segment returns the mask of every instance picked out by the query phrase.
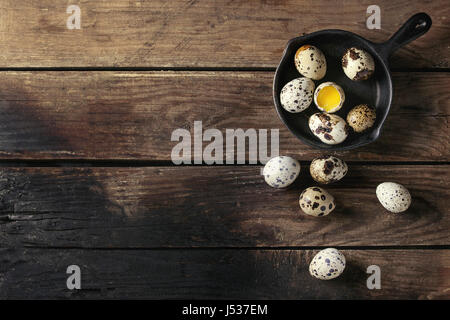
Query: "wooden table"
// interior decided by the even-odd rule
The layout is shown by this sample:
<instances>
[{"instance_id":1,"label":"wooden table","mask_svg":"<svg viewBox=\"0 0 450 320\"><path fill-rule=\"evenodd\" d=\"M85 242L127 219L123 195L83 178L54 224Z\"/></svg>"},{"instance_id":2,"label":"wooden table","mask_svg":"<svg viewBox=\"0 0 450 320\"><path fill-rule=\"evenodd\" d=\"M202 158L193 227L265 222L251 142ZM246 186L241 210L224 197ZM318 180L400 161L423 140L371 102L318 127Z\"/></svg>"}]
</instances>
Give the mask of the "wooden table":
<instances>
[{"instance_id":1,"label":"wooden table","mask_svg":"<svg viewBox=\"0 0 450 320\"><path fill-rule=\"evenodd\" d=\"M67 1L0 0L0 21L0 126L0 298L262 298L285 299L326 298L450 298L449 132L450 46L450 8L447 1L377 1L381 9L381 30L368 30L365 24L368 1L343 1L335 5L318 0L292 1L134 1L124 0L70 1L81 8L81 29L67 30ZM434 19L432 29L424 36L398 51L391 59L394 89L394 102L380 140L357 150L334 153L348 162L350 171L344 180L327 188L337 198L338 208L329 216L319 220L302 214L297 203L300 190L313 184L308 172L308 163L322 152L300 143L280 122L273 107L271 86L275 68L289 39L301 34L332 27L352 31L374 41L385 41L412 13L425 11ZM203 129L250 128L280 128L280 153L300 159L303 168L297 185L287 190L275 190L266 185L260 174L261 165L209 165L175 166L171 160L171 134L177 127L191 130L195 120L203 121ZM349 261L344 275L333 281L319 281L309 276L308 265L314 253L325 247L339 247ZM406 214L387 213L376 200L375 186L384 181L402 182L413 194L413 204ZM75 264L82 269L82 290L67 290L67 266ZM382 290L368 290L366 267L380 265Z\"/></svg>"}]
</instances>

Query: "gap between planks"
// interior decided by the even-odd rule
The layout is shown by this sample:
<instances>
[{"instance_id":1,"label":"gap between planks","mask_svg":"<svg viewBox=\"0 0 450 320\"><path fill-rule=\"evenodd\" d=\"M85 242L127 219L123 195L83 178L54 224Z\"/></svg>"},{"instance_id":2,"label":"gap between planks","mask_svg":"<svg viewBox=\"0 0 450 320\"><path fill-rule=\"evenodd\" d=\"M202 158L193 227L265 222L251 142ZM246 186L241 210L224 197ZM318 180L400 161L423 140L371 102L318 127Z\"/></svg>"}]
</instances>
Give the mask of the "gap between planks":
<instances>
[{"instance_id":1,"label":"gap between planks","mask_svg":"<svg viewBox=\"0 0 450 320\"><path fill-rule=\"evenodd\" d=\"M192 67L188 66L184 67L142 67L138 66L136 67L0 67L0 72L40 72L50 72L54 71L69 72L90 72L88 71L97 72L135 72L158 71L191 72L275 72L277 68L271 67L207 67L209 66L201 67ZM446 73L450 72L450 68L396 68L394 67L389 69L392 72L430 72L428 73L439 72Z\"/></svg>"},{"instance_id":2,"label":"gap between planks","mask_svg":"<svg viewBox=\"0 0 450 320\"><path fill-rule=\"evenodd\" d=\"M260 163L254 164L247 163L243 164L234 164L230 165L222 164L213 164L209 165L205 164L191 164L175 165L173 162L165 160L151 160L109 159L54 159L0 159L0 168L3 167L228 167L262 167L265 165ZM428 165L432 165L443 166L450 165L450 161L368 161L362 160L360 161L346 161L347 165L358 166L363 166L367 165L382 166L390 165L394 166L413 165L423 166ZM302 165L309 165L312 160L310 161L298 161Z\"/></svg>"},{"instance_id":3,"label":"gap between planks","mask_svg":"<svg viewBox=\"0 0 450 320\"><path fill-rule=\"evenodd\" d=\"M236 250L257 251L291 251L314 250L320 250L331 247L341 250L450 250L450 244L448 245L401 245L379 246L272 246L266 246L228 247L213 246L211 247L191 247L187 246L185 247L181 246L171 247L94 247L72 246L39 246L31 245L33 246L23 245L22 248L26 249L49 250L78 250L101 251L120 251L124 250L131 251L174 251L193 250L200 251L223 250L227 250L232 251ZM0 248L10 248L8 247L4 247L0 246Z\"/></svg>"}]
</instances>

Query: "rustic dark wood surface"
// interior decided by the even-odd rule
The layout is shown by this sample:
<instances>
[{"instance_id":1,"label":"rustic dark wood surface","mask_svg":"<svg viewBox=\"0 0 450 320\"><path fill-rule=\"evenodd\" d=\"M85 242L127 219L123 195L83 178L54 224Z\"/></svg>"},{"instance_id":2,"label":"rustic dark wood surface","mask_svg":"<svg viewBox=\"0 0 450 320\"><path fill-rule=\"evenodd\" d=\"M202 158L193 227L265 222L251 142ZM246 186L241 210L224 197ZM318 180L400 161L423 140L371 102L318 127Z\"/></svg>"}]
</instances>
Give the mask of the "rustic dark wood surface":
<instances>
[{"instance_id":1,"label":"rustic dark wood surface","mask_svg":"<svg viewBox=\"0 0 450 320\"><path fill-rule=\"evenodd\" d=\"M298 182L287 190L277 190L268 187L260 174L260 166L121 168L5 168L0 173L0 186L3 194L1 206L0 242L12 246L30 246L102 248L215 247L343 246L436 245L450 243L448 205L450 176L447 165L434 166L388 165L353 165L344 180L325 188L337 198L337 208L328 216L319 219L302 214L298 202L299 194L307 187L315 184L309 176L309 167L304 165ZM390 214L379 204L374 190L379 183L392 180L407 185L415 200L407 214Z\"/></svg>"},{"instance_id":2,"label":"rustic dark wood surface","mask_svg":"<svg viewBox=\"0 0 450 320\"><path fill-rule=\"evenodd\" d=\"M247 1L206 1L184 0L167 1L163 0L145 1L113 0L75 1L69 4L79 4L82 14L82 29L75 31L66 29L68 3L49 0L2 0L3 19L0 28L1 42L5 44L0 55L0 66L5 67L120 67L226 67L230 68L275 67L278 63L287 41L293 37L323 29L343 29L357 33L375 42L385 42L409 17L418 12L426 12L433 18L433 26L427 35L402 48L392 61L392 65L398 68L449 67L448 44L450 40L449 8L447 0L429 1L399 1L381 0L377 2L381 9L383 27L379 30L367 30L366 25L366 8L373 3L369 1L352 0L333 4L328 1L302 0L269 1L265 0Z\"/></svg>"},{"instance_id":3,"label":"rustic dark wood surface","mask_svg":"<svg viewBox=\"0 0 450 320\"><path fill-rule=\"evenodd\" d=\"M0 298L123 298L356 299L450 299L449 136L449 87L450 7L446 1L377 1L382 10L382 30L368 30L365 25L366 9L371 2L350 0L337 6L325 1L130 1L126 0L78 1L82 14L82 30L67 30L67 2L0 0L0 38L3 45L0 60ZM338 208L329 216L316 220L302 213L297 203L300 192L313 183L307 171L311 159L324 153L302 144L281 124L272 103L273 73L289 38L322 29L335 28L352 31L378 43L387 40L413 13L425 11L434 19L430 32L399 50L391 58L394 92L393 104L379 141L357 150L334 153L349 163L349 174L339 183L326 187L337 198ZM190 130L197 119L203 121L203 129L279 129L281 153L300 159L303 168L298 181L286 191L268 188L260 174L261 165L217 166L173 166L170 155L175 142L170 141L171 132L179 127ZM333 281L318 281L308 275L308 265L315 252L329 246L341 248L349 263L344 275ZM404 215L387 213L376 199L375 187L386 180L404 184L412 192L413 204ZM82 269L82 290L71 291L66 288L66 268L75 263ZM365 269L374 263L382 269L382 290L367 290Z\"/></svg>"},{"instance_id":4,"label":"rustic dark wood surface","mask_svg":"<svg viewBox=\"0 0 450 320\"><path fill-rule=\"evenodd\" d=\"M0 81L0 110L4 120L0 127L0 157L11 159L19 158L40 159L112 159L171 160L171 150L177 143L170 141L172 132L178 128L190 129L196 121L202 121L203 129L216 128L225 133L225 128L263 128L280 130L280 153L288 154L307 161L324 152L304 145L282 125L273 106L272 91L273 72L36 72L3 72ZM393 77L395 94L392 109L381 136L377 142L356 150L336 153L347 160L368 161L448 161L450 152L448 123L450 91L450 74L441 72L394 72Z\"/></svg>"},{"instance_id":5,"label":"rustic dark wood surface","mask_svg":"<svg viewBox=\"0 0 450 320\"><path fill-rule=\"evenodd\" d=\"M450 250L342 250L348 262L344 275L332 281L319 281L309 276L308 265L317 250L238 250L234 249L146 250L106 250L29 249L17 250L11 249L0 249L2 257L0 268L2 275L0 298L21 298L25 296L81 299L86 298L128 298L177 299L181 297L211 299L283 299L366 299L370 298L441 299L450 297ZM65 268L77 261L83 271L84 288L78 291L68 291L65 286ZM382 290L368 290L366 286L367 266L375 264L381 267L383 280Z\"/></svg>"}]
</instances>

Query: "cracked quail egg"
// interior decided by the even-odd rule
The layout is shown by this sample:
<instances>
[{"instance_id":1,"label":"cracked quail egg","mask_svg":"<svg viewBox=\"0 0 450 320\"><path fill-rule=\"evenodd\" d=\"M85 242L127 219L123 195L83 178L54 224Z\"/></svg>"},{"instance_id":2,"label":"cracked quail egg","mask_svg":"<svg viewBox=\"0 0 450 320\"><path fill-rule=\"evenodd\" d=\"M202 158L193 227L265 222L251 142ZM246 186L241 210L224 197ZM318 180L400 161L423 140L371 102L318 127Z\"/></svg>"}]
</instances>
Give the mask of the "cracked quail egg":
<instances>
[{"instance_id":1,"label":"cracked quail egg","mask_svg":"<svg viewBox=\"0 0 450 320\"><path fill-rule=\"evenodd\" d=\"M355 81L362 80L366 80L371 77L374 72L375 68L375 64L373 59L371 55L367 52L361 49L353 47L348 49L347 50L342 59L342 64L343 70L347 77Z\"/></svg>"},{"instance_id":2,"label":"cracked quail egg","mask_svg":"<svg viewBox=\"0 0 450 320\"><path fill-rule=\"evenodd\" d=\"M314 180L320 183L327 184L332 183L338 181L344 177L348 171L348 167L346 163L342 160L336 157L330 155L326 155L315 159L311 162L310 169L310 174Z\"/></svg>"},{"instance_id":3,"label":"cracked quail egg","mask_svg":"<svg viewBox=\"0 0 450 320\"><path fill-rule=\"evenodd\" d=\"M309 107L311 103L313 98L313 94L315 86L314 82L310 79L302 77L293 80L287 83L282 89L280 95L280 101L283 108L287 111L293 113L298 113L303 111Z\"/></svg>"},{"instance_id":4,"label":"cracked quail egg","mask_svg":"<svg viewBox=\"0 0 450 320\"><path fill-rule=\"evenodd\" d=\"M338 250L334 248L327 248L320 251L315 255L310 264L309 269L310 274L314 277L321 280L328 280L333 279L341 275L345 268L346 264L346 260L344 255Z\"/></svg>"},{"instance_id":5,"label":"cracked quail egg","mask_svg":"<svg viewBox=\"0 0 450 320\"><path fill-rule=\"evenodd\" d=\"M318 48L314 46L310 45L303 45L296 51L295 58L295 65L300 74L308 78L315 80L320 80L325 76L327 68L326 58L322 51Z\"/></svg>"},{"instance_id":6,"label":"cracked quail egg","mask_svg":"<svg viewBox=\"0 0 450 320\"><path fill-rule=\"evenodd\" d=\"M278 156L269 160L264 167L263 172L264 178L268 185L275 188L283 188L288 186L294 182L298 176L300 172L300 165L298 161L288 156Z\"/></svg>"},{"instance_id":7,"label":"cracked quail egg","mask_svg":"<svg viewBox=\"0 0 450 320\"><path fill-rule=\"evenodd\" d=\"M338 116L333 114L323 113L314 113L309 119L309 127L312 133L324 143L333 145L338 144L344 141L347 137L350 129L345 120Z\"/></svg>"},{"instance_id":8,"label":"cracked quail egg","mask_svg":"<svg viewBox=\"0 0 450 320\"><path fill-rule=\"evenodd\" d=\"M347 116L347 122L349 126L353 128L354 131L359 133L364 131L368 129L374 125L376 118L376 113L374 109L365 104L355 106L353 109L351 109Z\"/></svg>"},{"instance_id":9,"label":"cracked quail egg","mask_svg":"<svg viewBox=\"0 0 450 320\"><path fill-rule=\"evenodd\" d=\"M324 82L317 87L314 94L314 101L319 110L329 113L333 113L340 110L345 100L345 95L343 90L340 86L333 82Z\"/></svg>"},{"instance_id":10,"label":"cracked quail egg","mask_svg":"<svg viewBox=\"0 0 450 320\"><path fill-rule=\"evenodd\" d=\"M385 182L378 185L376 189L376 194L378 199L385 209L391 212L395 213L399 213L403 212L407 210L411 204L412 199L410 194L408 190L403 185L393 182Z\"/></svg>"},{"instance_id":11,"label":"cracked quail egg","mask_svg":"<svg viewBox=\"0 0 450 320\"><path fill-rule=\"evenodd\" d=\"M304 213L309 215L318 217L325 216L332 212L335 207L334 197L329 193L325 190L319 187L309 187L302 192L299 198L299 204Z\"/></svg>"}]
</instances>

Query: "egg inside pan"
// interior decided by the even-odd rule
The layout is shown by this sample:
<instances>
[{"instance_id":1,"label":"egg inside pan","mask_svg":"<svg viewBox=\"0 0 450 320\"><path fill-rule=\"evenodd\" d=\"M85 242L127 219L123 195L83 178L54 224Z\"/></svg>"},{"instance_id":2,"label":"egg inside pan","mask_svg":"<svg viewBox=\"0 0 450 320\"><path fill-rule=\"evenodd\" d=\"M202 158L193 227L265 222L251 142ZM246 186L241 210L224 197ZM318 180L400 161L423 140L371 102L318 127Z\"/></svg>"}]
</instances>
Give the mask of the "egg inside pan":
<instances>
[{"instance_id":1,"label":"egg inside pan","mask_svg":"<svg viewBox=\"0 0 450 320\"><path fill-rule=\"evenodd\" d=\"M345 94L343 90L340 86L333 82L324 82L317 87L315 91L314 97L314 101L318 109L325 112L329 113L333 113L341 109L345 100Z\"/></svg>"},{"instance_id":2,"label":"egg inside pan","mask_svg":"<svg viewBox=\"0 0 450 320\"><path fill-rule=\"evenodd\" d=\"M389 95L380 94L384 92L390 92L389 83L386 78L386 73L382 66L379 56L369 48L362 46L360 42L356 41L349 37L345 37L338 34L322 33L319 38L311 35L296 39L288 46L277 71L276 83L274 83L274 99L279 100L282 87L290 81L302 76L297 69L295 63L295 55L298 49L304 45L311 45L321 49L326 59L326 72L323 78L319 80L313 80L317 89L322 83L331 82L339 86L345 95L340 108L331 108L333 113L346 120L349 111L357 105L366 104L374 108L376 112L376 120L372 127L361 133L351 132L347 138L341 144L328 145L320 141L310 130L308 120L314 114L321 111L330 113L329 106L339 105L342 99L333 88L326 88L319 100L318 105L327 104L322 110L313 102L309 108L299 113L291 113L277 107L281 105L279 101L275 103L280 116L292 133L308 144L325 149L340 150L349 149L372 141L372 137L378 135L379 123L384 121L384 110L390 99ZM362 81L352 81L345 73L342 67L342 59L347 49L352 47L360 47L372 55L375 65L375 72L369 79Z\"/></svg>"}]
</instances>

